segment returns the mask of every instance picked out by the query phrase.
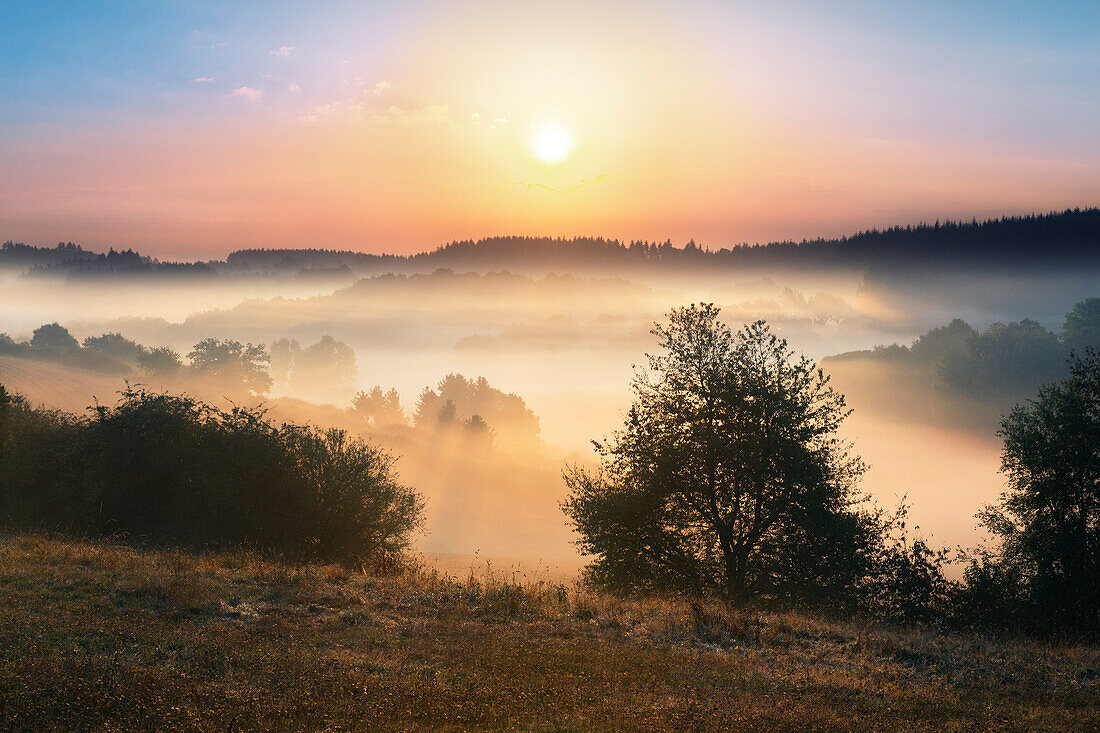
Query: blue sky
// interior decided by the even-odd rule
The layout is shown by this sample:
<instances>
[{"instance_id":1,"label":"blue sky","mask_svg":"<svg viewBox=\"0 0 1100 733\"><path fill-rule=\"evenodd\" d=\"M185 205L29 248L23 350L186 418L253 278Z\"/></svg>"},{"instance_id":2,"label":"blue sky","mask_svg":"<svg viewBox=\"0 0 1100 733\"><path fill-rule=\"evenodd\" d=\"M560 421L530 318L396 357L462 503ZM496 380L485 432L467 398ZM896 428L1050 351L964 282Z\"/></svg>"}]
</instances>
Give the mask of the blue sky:
<instances>
[{"instance_id":1,"label":"blue sky","mask_svg":"<svg viewBox=\"0 0 1100 733\"><path fill-rule=\"evenodd\" d=\"M885 223L1100 203L1100 3L1095 2L863 3L612 2L518 3L194 2L0 3L0 162L7 175L0 189L0 238L81 239L101 245L137 228L150 247L178 251L188 240L219 248L217 224L260 243L289 225L256 200L280 198L280 211L317 206L276 172L228 183L220 163L239 155L238 167L284 155L283 163L345 201L308 220L334 244L361 248L429 246L438 239L518 231L694 238L715 243L828 234ZM545 120L570 125L577 155L554 169L538 167L525 152L525 137ZM728 212L722 197L744 199L759 190L751 209ZM561 195L497 193L518 182ZM339 146L360 157L357 170L343 170ZM438 203L430 228L413 204ZM805 208L770 203L785 198L806 200ZM334 159L310 168L317 150ZM336 187L353 178L349 195ZM883 180L901 182L885 194ZM670 202L659 213L649 201Z\"/></svg>"}]
</instances>

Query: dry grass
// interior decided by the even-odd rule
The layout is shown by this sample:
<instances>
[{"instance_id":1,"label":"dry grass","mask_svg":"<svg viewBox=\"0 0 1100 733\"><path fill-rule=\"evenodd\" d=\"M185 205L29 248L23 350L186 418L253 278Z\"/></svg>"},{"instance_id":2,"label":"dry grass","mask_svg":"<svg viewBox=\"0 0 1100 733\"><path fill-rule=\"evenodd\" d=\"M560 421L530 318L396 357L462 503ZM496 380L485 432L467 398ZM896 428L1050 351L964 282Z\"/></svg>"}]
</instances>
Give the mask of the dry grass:
<instances>
[{"instance_id":1,"label":"dry grass","mask_svg":"<svg viewBox=\"0 0 1100 733\"><path fill-rule=\"evenodd\" d=\"M135 550L121 545L18 536L0 539L0 725L7 730L539 730L1037 730L1093 730L1100 726L1100 650L1093 646L953 635L820 620L796 614L770 614L684 601L626 601L590 594L550 582L489 573L458 579L414 565L387 565L385 575L370 575L335 566L281 564L244 553L196 555Z\"/></svg>"}]
</instances>

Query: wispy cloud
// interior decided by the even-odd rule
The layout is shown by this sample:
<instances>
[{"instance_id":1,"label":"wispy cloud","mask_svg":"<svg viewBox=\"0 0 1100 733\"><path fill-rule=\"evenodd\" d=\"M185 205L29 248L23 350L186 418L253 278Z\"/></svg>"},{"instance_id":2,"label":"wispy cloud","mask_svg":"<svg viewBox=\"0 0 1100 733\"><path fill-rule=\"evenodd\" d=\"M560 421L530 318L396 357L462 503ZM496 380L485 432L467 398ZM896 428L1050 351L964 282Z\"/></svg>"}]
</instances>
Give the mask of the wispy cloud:
<instances>
[{"instance_id":1,"label":"wispy cloud","mask_svg":"<svg viewBox=\"0 0 1100 733\"><path fill-rule=\"evenodd\" d=\"M296 93L301 92L301 86L296 83L289 83L286 88L288 92Z\"/></svg>"},{"instance_id":2,"label":"wispy cloud","mask_svg":"<svg viewBox=\"0 0 1100 733\"><path fill-rule=\"evenodd\" d=\"M291 46L287 46L283 45L279 49L270 51L270 55L281 57L285 58L290 56L294 50L295 47Z\"/></svg>"},{"instance_id":3,"label":"wispy cloud","mask_svg":"<svg viewBox=\"0 0 1100 733\"><path fill-rule=\"evenodd\" d=\"M468 117L467 122L474 125L487 124L490 129L500 129L509 124L509 120L505 117L499 117L488 119L483 121L480 113L475 112Z\"/></svg>"},{"instance_id":4,"label":"wispy cloud","mask_svg":"<svg viewBox=\"0 0 1100 733\"><path fill-rule=\"evenodd\" d=\"M342 115L364 116L368 111L379 108L380 102L379 98L394 86L389 81L383 80L368 86L364 86L344 100L328 103L314 107L309 113L300 118L305 121L316 121L326 117Z\"/></svg>"},{"instance_id":5,"label":"wispy cloud","mask_svg":"<svg viewBox=\"0 0 1100 733\"><path fill-rule=\"evenodd\" d=\"M430 105L418 108L405 108L391 105L383 114L375 115L373 119L384 122L396 124L402 124L422 122L450 122L448 105Z\"/></svg>"},{"instance_id":6,"label":"wispy cloud","mask_svg":"<svg viewBox=\"0 0 1100 733\"><path fill-rule=\"evenodd\" d=\"M197 77L191 80L191 83L210 83L214 81L211 77L201 76L202 77Z\"/></svg>"},{"instance_id":7,"label":"wispy cloud","mask_svg":"<svg viewBox=\"0 0 1100 733\"><path fill-rule=\"evenodd\" d=\"M242 86L230 91L230 96L243 98L252 103L257 103L263 100L263 90L259 89L255 89L247 86Z\"/></svg>"}]
</instances>

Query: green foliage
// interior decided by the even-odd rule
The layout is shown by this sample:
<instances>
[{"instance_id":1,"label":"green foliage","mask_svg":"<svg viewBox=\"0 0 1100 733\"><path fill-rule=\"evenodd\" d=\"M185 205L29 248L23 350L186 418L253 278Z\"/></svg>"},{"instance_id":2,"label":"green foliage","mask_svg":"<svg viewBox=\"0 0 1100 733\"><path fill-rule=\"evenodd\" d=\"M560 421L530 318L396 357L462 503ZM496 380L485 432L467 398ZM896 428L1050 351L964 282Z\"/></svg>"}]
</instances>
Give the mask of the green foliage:
<instances>
[{"instance_id":1,"label":"green foliage","mask_svg":"<svg viewBox=\"0 0 1100 733\"><path fill-rule=\"evenodd\" d=\"M941 549L934 549L921 537L911 537L906 530L907 506L903 503L893 515L886 516L879 512L874 516L875 538L871 553L870 572L859 588L858 607L877 618L891 621L935 624L949 620L954 613L954 602L960 587L946 578L945 570L950 560L948 551Z\"/></svg>"},{"instance_id":2,"label":"green foliage","mask_svg":"<svg viewBox=\"0 0 1100 733\"><path fill-rule=\"evenodd\" d=\"M17 342L11 336L6 333L0 333L0 354L16 356L26 356L29 349L29 344L25 342Z\"/></svg>"},{"instance_id":3,"label":"green foliage","mask_svg":"<svg viewBox=\"0 0 1100 733\"><path fill-rule=\"evenodd\" d=\"M1064 374L1064 360L1067 352L1056 335L1033 320L1025 320L1007 324L996 323L983 332L971 334L967 339L965 350L948 352L943 358L938 369L940 378L948 388L961 393L975 395L1001 395L1020 396L1031 393L1038 384L1059 378Z\"/></svg>"},{"instance_id":4,"label":"green foliage","mask_svg":"<svg viewBox=\"0 0 1100 733\"><path fill-rule=\"evenodd\" d=\"M72 416L56 411L33 409L22 396L10 393L0 384L0 476L4 478L0 488L0 515L10 524L34 528L48 516L47 498L63 477L63 467L58 458L70 445L77 431L77 422Z\"/></svg>"},{"instance_id":5,"label":"green foliage","mask_svg":"<svg viewBox=\"0 0 1100 733\"><path fill-rule=\"evenodd\" d=\"M674 588L719 592L731 598L841 599L850 595L866 572L867 552L874 540L871 517L856 510L855 486L864 466L835 435L847 413L842 396L828 386L828 378L806 358L798 358L760 321L734 333L719 321L719 308L703 303L669 312L669 324L654 327L664 353L649 356L649 371L639 371L632 385L635 399L623 429L598 447L603 466L594 473L573 467L564 472L570 495L563 507L580 534L582 551L595 556L591 578L619 591L651 591Z\"/></svg>"},{"instance_id":6,"label":"green foliage","mask_svg":"<svg viewBox=\"0 0 1100 733\"><path fill-rule=\"evenodd\" d=\"M56 323L42 325L34 331L30 343L31 349L44 354L58 354L75 351L80 347L77 341L67 329Z\"/></svg>"},{"instance_id":7,"label":"green foliage","mask_svg":"<svg viewBox=\"0 0 1100 733\"><path fill-rule=\"evenodd\" d=\"M914 359L925 364L939 364L946 358L957 358L967 352L970 341L977 336L977 332L967 323L961 319L956 318L947 325L933 329L919 337L910 347L910 351Z\"/></svg>"},{"instance_id":8,"label":"green foliage","mask_svg":"<svg viewBox=\"0 0 1100 733\"><path fill-rule=\"evenodd\" d=\"M1033 617L1072 626L1100 627L1100 356L1093 350L1072 358L1067 380L1041 388L1036 399L1016 407L1003 421L1000 435L1005 439L1001 466L1009 485L997 505L987 507L979 516L984 527L1001 541L996 561L1004 567L999 577L1018 577L1025 603ZM988 585L994 582L993 572L976 564L970 573Z\"/></svg>"},{"instance_id":9,"label":"green foliage","mask_svg":"<svg viewBox=\"0 0 1100 733\"><path fill-rule=\"evenodd\" d=\"M252 546L295 556L346 559L402 549L421 521L422 499L415 491L397 482L390 455L339 430L324 431L290 424L268 424L261 411L237 407L226 413L189 397L160 394L126 388L115 407L96 406L85 419L31 409L22 399L6 397L0 415L0 462L6 477L2 522L15 527L46 526L91 535L122 533L138 539L199 547L235 545Z\"/></svg>"},{"instance_id":10,"label":"green foliage","mask_svg":"<svg viewBox=\"0 0 1100 733\"><path fill-rule=\"evenodd\" d=\"M136 362L139 368L149 375L164 377L171 377L179 374L183 367L182 361L178 352L168 347L156 347L144 350L137 355Z\"/></svg>"},{"instance_id":11,"label":"green foliage","mask_svg":"<svg viewBox=\"0 0 1100 733\"><path fill-rule=\"evenodd\" d=\"M135 363L145 350L140 344L117 333L107 333L97 337L86 337L81 346L86 350L93 350L120 361L131 363Z\"/></svg>"},{"instance_id":12,"label":"green foliage","mask_svg":"<svg viewBox=\"0 0 1100 733\"><path fill-rule=\"evenodd\" d=\"M1064 343L1069 349L1077 351L1089 348L1100 348L1100 298L1089 298L1078 303L1067 313L1062 331L1062 338Z\"/></svg>"}]
</instances>

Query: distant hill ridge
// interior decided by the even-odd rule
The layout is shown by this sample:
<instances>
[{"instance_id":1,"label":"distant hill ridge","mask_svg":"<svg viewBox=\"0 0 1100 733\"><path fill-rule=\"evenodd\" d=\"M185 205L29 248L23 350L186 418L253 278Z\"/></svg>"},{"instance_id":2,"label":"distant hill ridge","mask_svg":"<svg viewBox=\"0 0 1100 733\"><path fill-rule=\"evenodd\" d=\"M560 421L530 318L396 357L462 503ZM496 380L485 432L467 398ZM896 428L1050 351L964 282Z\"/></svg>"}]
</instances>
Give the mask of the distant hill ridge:
<instances>
[{"instance_id":1,"label":"distant hill ridge","mask_svg":"<svg viewBox=\"0 0 1100 733\"><path fill-rule=\"evenodd\" d=\"M561 238L513 236L454 241L430 251L409 255L380 254L311 248L283 249L242 249L231 252L225 260L190 264L201 271L228 274L266 273L283 274L353 272L360 275L388 272L425 272L446 267L459 270L530 269L631 271L656 268L678 271L723 268L735 270L773 269L864 268L872 265L1001 268L1038 267L1055 268L1100 267L1100 207L966 222L949 221L864 231L846 237L735 246L716 250L701 248L692 241L679 248L670 242L624 241L593 237ZM189 269L185 263L161 263L133 252L96 254L71 244L41 248L7 242L0 251L0 267L32 267L45 272L179 271Z\"/></svg>"}]
</instances>

